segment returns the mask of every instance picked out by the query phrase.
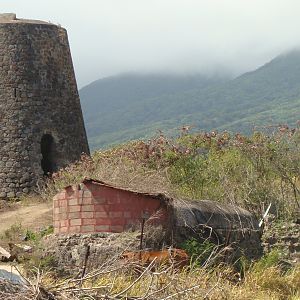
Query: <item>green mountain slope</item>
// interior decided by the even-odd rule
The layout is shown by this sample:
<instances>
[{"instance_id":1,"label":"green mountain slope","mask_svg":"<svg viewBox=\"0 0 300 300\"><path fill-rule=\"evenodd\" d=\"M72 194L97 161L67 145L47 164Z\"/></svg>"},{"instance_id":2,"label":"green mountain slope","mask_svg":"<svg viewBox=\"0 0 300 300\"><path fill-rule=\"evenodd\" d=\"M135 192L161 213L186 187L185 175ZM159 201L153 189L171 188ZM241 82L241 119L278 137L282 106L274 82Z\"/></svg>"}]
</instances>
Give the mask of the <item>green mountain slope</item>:
<instances>
[{"instance_id":1,"label":"green mountain slope","mask_svg":"<svg viewBox=\"0 0 300 300\"><path fill-rule=\"evenodd\" d=\"M161 74L131 74L129 73L98 80L83 88L79 91L88 135L90 144L92 148L98 148L109 144L136 138L143 137L145 129L147 132L147 125L140 133L138 130L134 133L134 129L137 123L144 122L147 114L143 111L140 116L131 113L143 103L154 98L174 95L177 93L194 89L199 89L225 82L225 79L217 76L212 78L208 78L201 75L185 76ZM122 138L116 140L115 135L124 130L128 129L133 132L130 136L125 134Z\"/></svg>"},{"instance_id":2,"label":"green mountain slope","mask_svg":"<svg viewBox=\"0 0 300 300\"><path fill-rule=\"evenodd\" d=\"M256 125L264 125L280 123L289 123L294 124L300 117L300 52L295 51L278 57L255 71L247 73L235 79L221 82L217 80L199 80L198 84L182 84L177 90L165 88L165 83L161 81L161 90L155 85L143 85L145 78L138 76L133 81L137 84L130 84L123 81L119 86L120 80L114 76L114 93L104 89L105 84L102 80L93 86L94 90L93 95L98 95L93 98L89 96L91 87L87 86L80 92L87 129L91 147L95 148L132 139L150 136L158 129L171 130L186 124L193 125L197 128L205 130L217 129L248 132ZM126 89L131 92L124 93ZM105 96L100 96L104 92Z\"/></svg>"}]
</instances>

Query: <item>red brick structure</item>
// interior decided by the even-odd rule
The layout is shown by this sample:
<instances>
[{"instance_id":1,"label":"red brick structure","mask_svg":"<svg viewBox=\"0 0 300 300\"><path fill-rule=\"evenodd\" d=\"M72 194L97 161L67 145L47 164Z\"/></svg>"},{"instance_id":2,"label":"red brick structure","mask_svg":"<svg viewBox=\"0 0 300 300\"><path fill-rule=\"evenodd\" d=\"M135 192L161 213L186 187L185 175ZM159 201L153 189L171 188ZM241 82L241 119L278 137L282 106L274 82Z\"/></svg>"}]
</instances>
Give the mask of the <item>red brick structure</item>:
<instances>
[{"instance_id":1,"label":"red brick structure","mask_svg":"<svg viewBox=\"0 0 300 300\"><path fill-rule=\"evenodd\" d=\"M152 194L140 193L115 187L96 180L86 179L80 184L66 187L54 197L54 232L66 234L71 233L113 232L122 232L126 230L135 229L140 230L143 217L148 220L146 224L161 225L165 225L168 223L169 211L168 209L170 200L162 194Z\"/></svg>"},{"instance_id":2,"label":"red brick structure","mask_svg":"<svg viewBox=\"0 0 300 300\"><path fill-rule=\"evenodd\" d=\"M149 233L155 233L153 241L151 235L148 238L149 245L159 248L166 245L177 246L188 239L195 238L200 242L208 240L219 246L231 245L234 250L230 255L233 262L241 255L248 257L258 257L262 254L261 239L262 232L256 217L249 212L237 206L206 200L176 199L168 197L163 194L151 194L137 192L112 186L100 181L85 179L82 183L66 187L54 197L54 233L61 234L60 238L65 239L67 248L69 239L72 233L74 239L86 238L85 233L107 232L118 233L128 230L141 231L143 223ZM154 231L149 225L161 226ZM75 233L84 233L81 236Z\"/></svg>"}]
</instances>

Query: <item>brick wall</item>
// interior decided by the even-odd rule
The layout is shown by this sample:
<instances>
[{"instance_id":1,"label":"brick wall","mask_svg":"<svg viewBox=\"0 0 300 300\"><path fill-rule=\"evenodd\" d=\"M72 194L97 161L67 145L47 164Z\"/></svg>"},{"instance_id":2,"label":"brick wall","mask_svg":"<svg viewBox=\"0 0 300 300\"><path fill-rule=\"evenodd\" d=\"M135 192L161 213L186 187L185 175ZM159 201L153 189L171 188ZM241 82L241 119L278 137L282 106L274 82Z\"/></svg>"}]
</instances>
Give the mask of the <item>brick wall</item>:
<instances>
[{"instance_id":1,"label":"brick wall","mask_svg":"<svg viewBox=\"0 0 300 300\"><path fill-rule=\"evenodd\" d=\"M141 194L108 186L93 182L86 182L81 184L68 187L63 190L54 197L54 225L55 233L80 233L103 232L122 232L126 230L140 230L141 226L142 216L148 215L151 218L147 220L147 224L160 225L166 224L168 217L168 213L166 205L162 200L157 197L145 194Z\"/></svg>"}]
</instances>

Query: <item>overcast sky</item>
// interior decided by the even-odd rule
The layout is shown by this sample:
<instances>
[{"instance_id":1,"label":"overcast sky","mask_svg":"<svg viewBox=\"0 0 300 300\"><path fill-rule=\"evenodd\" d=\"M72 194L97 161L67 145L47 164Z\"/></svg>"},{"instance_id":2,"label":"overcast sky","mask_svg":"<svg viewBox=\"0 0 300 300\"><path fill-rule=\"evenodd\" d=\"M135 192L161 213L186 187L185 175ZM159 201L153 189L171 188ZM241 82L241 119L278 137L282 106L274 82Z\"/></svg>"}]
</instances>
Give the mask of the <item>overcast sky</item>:
<instances>
[{"instance_id":1,"label":"overcast sky","mask_svg":"<svg viewBox=\"0 0 300 300\"><path fill-rule=\"evenodd\" d=\"M153 72L157 71L183 73L191 73L196 72L205 73L217 70L226 70L236 74L253 69L281 53L300 46L300 0L294 0L0 0L0 12L15 12L19 18L39 19L59 24L67 29L79 88L99 78L130 71Z\"/></svg>"}]
</instances>

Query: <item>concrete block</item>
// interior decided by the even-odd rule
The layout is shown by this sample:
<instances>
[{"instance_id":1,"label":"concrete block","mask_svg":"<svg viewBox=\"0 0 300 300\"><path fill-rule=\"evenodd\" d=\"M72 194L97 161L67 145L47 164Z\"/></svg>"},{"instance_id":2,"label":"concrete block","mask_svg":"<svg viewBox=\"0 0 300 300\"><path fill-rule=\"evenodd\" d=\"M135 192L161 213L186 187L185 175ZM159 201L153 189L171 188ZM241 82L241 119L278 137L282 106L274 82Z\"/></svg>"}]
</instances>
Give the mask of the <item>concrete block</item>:
<instances>
[{"instance_id":1,"label":"concrete block","mask_svg":"<svg viewBox=\"0 0 300 300\"><path fill-rule=\"evenodd\" d=\"M95 226L93 225L84 225L86 226L81 226L81 231L82 233L89 232L94 232L95 230Z\"/></svg>"},{"instance_id":2,"label":"concrete block","mask_svg":"<svg viewBox=\"0 0 300 300\"><path fill-rule=\"evenodd\" d=\"M82 225L95 225L96 224L96 220L92 218L93 219L82 219Z\"/></svg>"},{"instance_id":3,"label":"concrete block","mask_svg":"<svg viewBox=\"0 0 300 300\"><path fill-rule=\"evenodd\" d=\"M69 206L69 212L79 212L81 210L81 206L79 205L72 205L74 206Z\"/></svg>"},{"instance_id":4,"label":"concrete block","mask_svg":"<svg viewBox=\"0 0 300 300\"><path fill-rule=\"evenodd\" d=\"M94 216L94 212L81 212L81 217L84 218L93 218Z\"/></svg>"},{"instance_id":5,"label":"concrete block","mask_svg":"<svg viewBox=\"0 0 300 300\"><path fill-rule=\"evenodd\" d=\"M82 224L82 219L71 219L70 222L70 226L77 226Z\"/></svg>"},{"instance_id":6,"label":"concrete block","mask_svg":"<svg viewBox=\"0 0 300 300\"><path fill-rule=\"evenodd\" d=\"M80 212L72 212L68 214L68 218L71 219L77 219L81 218Z\"/></svg>"},{"instance_id":7,"label":"concrete block","mask_svg":"<svg viewBox=\"0 0 300 300\"><path fill-rule=\"evenodd\" d=\"M83 212L94 211L94 205L82 205L82 210Z\"/></svg>"},{"instance_id":8,"label":"concrete block","mask_svg":"<svg viewBox=\"0 0 300 300\"><path fill-rule=\"evenodd\" d=\"M112 225L110 226L111 232L123 232L124 230L124 226L120 225Z\"/></svg>"},{"instance_id":9,"label":"concrete block","mask_svg":"<svg viewBox=\"0 0 300 300\"><path fill-rule=\"evenodd\" d=\"M117 211L119 212L109 212L109 217L114 218L119 218L123 216L123 212L121 211Z\"/></svg>"},{"instance_id":10,"label":"concrete block","mask_svg":"<svg viewBox=\"0 0 300 300\"><path fill-rule=\"evenodd\" d=\"M79 204L78 201L78 199L77 198L73 198L68 200L68 205L70 205L70 206Z\"/></svg>"},{"instance_id":11,"label":"concrete block","mask_svg":"<svg viewBox=\"0 0 300 300\"><path fill-rule=\"evenodd\" d=\"M102 212L95 212L95 218L107 218L109 216L108 212L100 211Z\"/></svg>"},{"instance_id":12,"label":"concrete block","mask_svg":"<svg viewBox=\"0 0 300 300\"><path fill-rule=\"evenodd\" d=\"M100 232L110 232L110 225L99 225L95 226L95 231Z\"/></svg>"}]
</instances>

